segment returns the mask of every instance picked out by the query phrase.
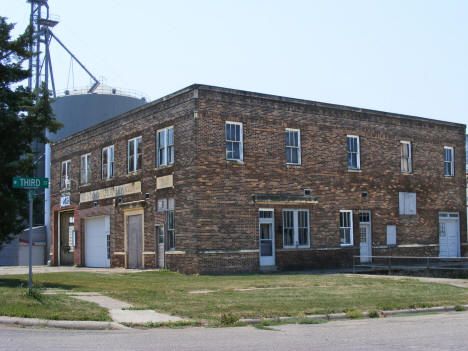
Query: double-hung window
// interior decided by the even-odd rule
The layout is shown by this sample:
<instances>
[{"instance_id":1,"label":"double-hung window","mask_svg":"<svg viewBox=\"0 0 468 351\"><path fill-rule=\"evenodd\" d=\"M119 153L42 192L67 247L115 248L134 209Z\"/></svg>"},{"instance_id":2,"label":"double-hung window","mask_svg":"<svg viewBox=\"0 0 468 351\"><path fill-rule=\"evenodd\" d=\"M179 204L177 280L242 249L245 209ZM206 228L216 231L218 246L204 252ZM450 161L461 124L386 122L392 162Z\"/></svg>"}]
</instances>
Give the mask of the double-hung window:
<instances>
[{"instance_id":1,"label":"double-hung window","mask_svg":"<svg viewBox=\"0 0 468 351\"><path fill-rule=\"evenodd\" d=\"M352 211L348 210L341 210L340 213L340 229L341 245L344 246L352 246L353 244L353 222Z\"/></svg>"},{"instance_id":2,"label":"double-hung window","mask_svg":"<svg viewBox=\"0 0 468 351\"><path fill-rule=\"evenodd\" d=\"M454 175L454 151L453 147L449 147L445 146L444 149L444 175L446 176L453 177Z\"/></svg>"},{"instance_id":3,"label":"double-hung window","mask_svg":"<svg viewBox=\"0 0 468 351\"><path fill-rule=\"evenodd\" d=\"M236 161L243 161L243 138L242 123L234 122L226 122L225 130L226 140L226 159Z\"/></svg>"},{"instance_id":4,"label":"double-hung window","mask_svg":"<svg viewBox=\"0 0 468 351\"><path fill-rule=\"evenodd\" d=\"M292 165L301 165L301 158L300 135L300 130L294 129L286 129L285 133L286 143L286 163Z\"/></svg>"},{"instance_id":5,"label":"double-hung window","mask_svg":"<svg viewBox=\"0 0 468 351\"><path fill-rule=\"evenodd\" d=\"M171 125L171 127L165 128L157 131L156 141L157 163L157 167L166 166L174 163L174 129Z\"/></svg>"},{"instance_id":6,"label":"double-hung window","mask_svg":"<svg viewBox=\"0 0 468 351\"><path fill-rule=\"evenodd\" d=\"M142 168L142 137L139 137L128 140L128 173L132 173Z\"/></svg>"},{"instance_id":7,"label":"double-hung window","mask_svg":"<svg viewBox=\"0 0 468 351\"><path fill-rule=\"evenodd\" d=\"M412 153L411 142L407 141L402 141L400 142L401 154L401 172L404 173L411 173L412 171Z\"/></svg>"},{"instance_id":8,"label":"double-hung window","mask_svg":"<svg viewBox=\"0 0 468 351\"><path fill-rule=\"evenodd\" d=\"M158 199L157 204L157 211L166 213L165 219L167 227L167 250L175 250L175 228L174 219L175 201L173 197L168 199L164 198L165 199Z\"/></svg>"},{"instance_id":9,"label":"double-hung window","mask_svg":"<svg viewBox=\"0 0 468 351\"><path fill-rule=\"evenodd\" d=\"M168 250L174 250L175 248L175 234L174 215L175 203L173 198L169 198L168 201L167 221L168 243Z\"/></svg>"},{"instance_id":10,"label":"double-hung window","mask_svg":"<svg viewBox=\"0 0 468 351\"><path fill-rule=\"evenodd\" d=\"M102 179L109 179L114 177L114 146L109 146L102 149Z\"/></svg>"},{"instance_id":11,"label":"double-hung window","mask_svg":"<svg viewBox=\"0 0 468 351\"><path fill-rule=\"evenodd\" d=\"M349 135L347 137L347 157L348 169L355 170L359 170L360 168L360 153L359 136L355 136Z\"/></svg>"},{"instance_id":12,"label":"double-hung window","mask_svg":"<svg viewBox=\"0 0 468 351\"><path fill-rule=\"evenodd\" d=\"M81 185L88 184L90 180L91 174L91 154L84 154L86 155L81 155L80 162L80 183Z\"/></svg>"},{"instance_id":13,"label":"double-hung window","mask_svg":"<svg viewBox=\"0 0 468 351\"><path fill-rule=\"evenodd\" d=\"M310 246L309 241L309 212L306 210L283 210L283 245L285 248L300 247L304 248Z\"/></svg>"},{"instance_id":14,"label":"double-hung window","mask_svg":"<svg viewBox=\"0 0 468 351\"><path fill-rule=\"evenodd\" d=\"M70 184L69 177L71 173L71 160L66 160L61 163L61 188L64 189L70 189Z\"/></svg>"}]
</instances>

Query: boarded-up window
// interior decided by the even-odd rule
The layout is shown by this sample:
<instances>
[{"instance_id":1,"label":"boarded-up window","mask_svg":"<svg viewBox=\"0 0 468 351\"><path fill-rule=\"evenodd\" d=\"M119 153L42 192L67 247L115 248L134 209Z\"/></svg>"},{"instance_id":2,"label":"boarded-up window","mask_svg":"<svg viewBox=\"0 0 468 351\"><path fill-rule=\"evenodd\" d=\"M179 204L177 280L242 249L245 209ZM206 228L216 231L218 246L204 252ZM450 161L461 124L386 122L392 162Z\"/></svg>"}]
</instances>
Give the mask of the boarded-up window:
<instances>
[{"instance_id":1,"label":"boarded-up window","mask_svg":"<svg viewBox=\"0 0 468 351\"><path fill-rule=\"evenodd\" d=\"M399 192L399 214L402 215L416 215L416 193L404 192Z\"/></svg>"}]
</instances>

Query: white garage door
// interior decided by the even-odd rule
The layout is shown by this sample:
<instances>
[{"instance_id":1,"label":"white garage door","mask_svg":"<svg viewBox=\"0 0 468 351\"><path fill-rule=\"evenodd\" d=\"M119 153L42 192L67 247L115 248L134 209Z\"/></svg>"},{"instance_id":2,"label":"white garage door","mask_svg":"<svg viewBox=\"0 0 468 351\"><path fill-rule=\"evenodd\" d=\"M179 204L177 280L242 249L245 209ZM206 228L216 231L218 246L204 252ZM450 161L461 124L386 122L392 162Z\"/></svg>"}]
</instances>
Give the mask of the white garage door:
<instances>
[{"instance_id":1,"label":"white garage door","mask_svg":"<svg viewBox=\"0 0 468 351\"><path fill-rule=\"evenodd\" d=\"M109 216L97 217L85 219L85 265L88 267L110 267L109 251L110 221Z\"/></svg>"},{"instance_id":2,"label":"white garage door","mask_svg":"<svg viewBox=\"0 0 468 351\"><path fill-rule=\"evenodd\" d=\"M459 228L458 213L439 213L439 242L440 246L439 257L460 257L459 232Z\"/></svg>"}]
</instances>

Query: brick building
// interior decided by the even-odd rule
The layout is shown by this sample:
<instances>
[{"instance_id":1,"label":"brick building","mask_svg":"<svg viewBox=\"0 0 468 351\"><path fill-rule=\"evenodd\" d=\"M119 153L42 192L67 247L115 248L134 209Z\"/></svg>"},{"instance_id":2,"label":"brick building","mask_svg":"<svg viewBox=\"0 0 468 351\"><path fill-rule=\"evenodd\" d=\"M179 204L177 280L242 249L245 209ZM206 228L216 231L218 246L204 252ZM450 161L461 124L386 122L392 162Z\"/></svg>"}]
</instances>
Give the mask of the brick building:
<instances>
[{"instance_id":1,"label":"brick building","mask_svg":"<svg viewBox=\"0 0 468 351\"><path fill-rule=\"evenodd\" d=\"M201 85L193 85L165 97L66 138L52 146L51 185L51 254L53 264L72 264L92 266L163 267L187 273L215 273L257 271L261 269L288 269L350 266L352 255L361 255L361 261L371 260L368 256L391 253L395 255L430 256L462 256L467 248L465 197L465 125L396 114Z\"/></svg>"}]
</instances>

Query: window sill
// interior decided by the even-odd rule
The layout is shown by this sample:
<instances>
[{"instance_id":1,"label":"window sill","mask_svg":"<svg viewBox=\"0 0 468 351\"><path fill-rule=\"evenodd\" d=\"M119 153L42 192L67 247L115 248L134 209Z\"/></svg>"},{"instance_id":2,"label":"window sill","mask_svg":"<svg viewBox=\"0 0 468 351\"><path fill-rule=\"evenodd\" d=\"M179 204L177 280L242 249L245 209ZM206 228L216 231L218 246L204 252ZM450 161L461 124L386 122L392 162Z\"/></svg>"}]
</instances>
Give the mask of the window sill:
<instances>
[{"instance_id":1,"label":"window sill","mask_svg":"<svg viewBox=\"0 0 468 351\"><path fill-rule=\"evenodd\" d=\"M355 245L351 244L340 244L340 247L352 247Z\"/></svg>"},{"instance_id":2,"label":"window sill","mask_svg":"<svg viewBox=\"0 0 468 351\"><path fill-rule=\"evenodd\" d=\"M166 169L174 167L174 164L173 163L168 165L163 165L155 167L154 170L159 170Z\"/></svg>"},{"instance_id":3,"label":"window sill","mask_svg":"<svg viewBox=\"0 0 468 351\"><path fill-rule=\"evenodd\" d=\"M360 169L352 169L348 168L347 171L353 173L360 173L363 171Z\"/></svg>"},{"instance_id":4,"label":"window sill","mask_svg":"<svg viewBox=\"0 0 468 351\"><path fill-rule=\"evenodd\" d=\"M404 176L411 176L414 174L411 172L403 172L403 170L400 174Z\"/></svg>"},{"instance_id":5,"label":"window sill","mask_svg":"<svg viewBox=\"0 0 468 351\"><path fill-rule=\"evenodd\" d=\"M456 177L453 175L444 175L444 178L449 178L450 179Z\"/></svg>"},{"instance_id":6,"label":"window sill","mask_svg":"<svg viewBox=\"0 0 468 351\"><path fill-rule=\"evenodd\" d=\"M241 160L226 160L226 164L231 165L231 164L234 165L245 165L245 162Z\"/></svg>"},{"instance_id":7,"label":"window sill","mask_svg":"<svg viewBox=\"0 0 468 351\"><path fill-rule=\"evenodd\" d=\"M286 167L286 168L290 169L289 168L295 169L296 168L300 168L303 166L300 164L288 164L287 162Z\"/></svg>"},{"instance_id":8,"label":"window sill","mask_svg":"<svg viewBox=\"0 0 468 351\"><path fill-rule=\"evenodd\" d=\"M283 246L283 249L290 250L297 250L306 249L310 249L310 246Z\"/></svg>"},{"instance_id":9,"label":"window sill","mask_svg":"<svg viewBox=\"0 0 468 351\"><path fill-rule=\"evenodd\" d=\"M127 172L126 177L128 177L140 174L141 172L142 174L142 169L140 169L135 171L129 172L128 173Z\"/></svg>"}]
</instances>

